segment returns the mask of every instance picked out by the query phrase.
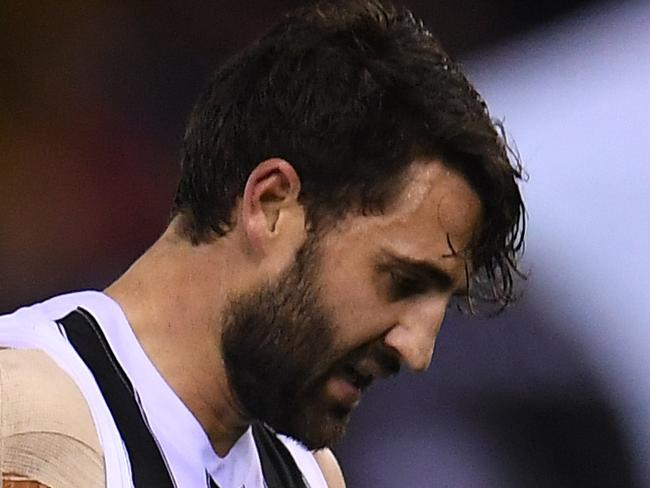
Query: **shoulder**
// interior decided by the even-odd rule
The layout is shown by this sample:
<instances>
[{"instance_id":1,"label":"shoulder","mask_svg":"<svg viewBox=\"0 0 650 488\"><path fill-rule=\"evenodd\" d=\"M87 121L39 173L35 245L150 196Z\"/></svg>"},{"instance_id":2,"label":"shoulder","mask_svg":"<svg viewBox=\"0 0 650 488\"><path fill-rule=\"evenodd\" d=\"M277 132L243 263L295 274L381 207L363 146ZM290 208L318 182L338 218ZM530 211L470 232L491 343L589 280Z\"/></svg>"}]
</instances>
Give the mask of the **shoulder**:
<instances>
[{"instance_id":1,"label":"shoulder","mask_svg":"<svg viewBox=\"0 0 650 488\"><path fill-rule=\"evenodd\" d=\"M97 483L103 482L103 456L90 411L81 392L74 381L44 352L37 350L0 349L0 459L3 474L9 473L19 476L9 486L22 486L14 483L27 483L27 479L36 480L49 486L104 486Z\"/></svg>"},{"instance_id":2,"label":"shoulder","mask_svg":"<svg viewBox=\"0 0 650 488\"><path fill-rule=\"evenodd\" d=\"M1 486L4 488L51 488L37 481L24 478L7 475L7 476L3 474L2 478L2 482Z\"/></svg>"},{"instance_id":3,"label":"shoulder","mask_svg":"<svg viewBox=\"0 0 650 488\"><path fill-rule=\"evenodd\" d=\"M329 449L326 448L313 452L313 455L320 468L327 483L328 488L345 488L345 482L342 471L338 462L333 452Z\"/></svg>"},{"instance_id":4,"label":"shoulder","mask_svg":"<svg viewBox=\"0 0 650 488\"><path fill-rule=\"evenodd\" d=\"M1 349L0 354L0 403L2 407L1 417L3 434L14 433L24 433L34 430L45 432L67 431L72 428L71 433L81 441L94 448L99 448L99 444L94 428L88 432L88 427L93 425L92 418L84 398L77 385L67 373L57 365L55 361L43 351L32 349Z\"/></svg>"}]
</instances>

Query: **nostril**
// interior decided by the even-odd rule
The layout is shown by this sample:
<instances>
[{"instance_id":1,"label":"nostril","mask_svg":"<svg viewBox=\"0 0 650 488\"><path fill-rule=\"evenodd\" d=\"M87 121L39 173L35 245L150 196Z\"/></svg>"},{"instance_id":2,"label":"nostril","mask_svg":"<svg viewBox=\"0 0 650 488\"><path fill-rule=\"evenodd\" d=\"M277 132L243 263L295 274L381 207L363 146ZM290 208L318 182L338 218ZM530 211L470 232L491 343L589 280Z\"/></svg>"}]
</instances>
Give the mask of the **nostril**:
<instances>
[{"instance_id":1,"label":"nostril","mask_svg":"<svg viewBox=\"0 0 650 488\"><path fill-rule=\"evenodd\" d=\"M401 363L400 358L398 354L392 351L388 350L384 350L379 352L376 359L382 370L383 376L387 377L398 374L401 368Z\"/></svg>"}]
</instances>

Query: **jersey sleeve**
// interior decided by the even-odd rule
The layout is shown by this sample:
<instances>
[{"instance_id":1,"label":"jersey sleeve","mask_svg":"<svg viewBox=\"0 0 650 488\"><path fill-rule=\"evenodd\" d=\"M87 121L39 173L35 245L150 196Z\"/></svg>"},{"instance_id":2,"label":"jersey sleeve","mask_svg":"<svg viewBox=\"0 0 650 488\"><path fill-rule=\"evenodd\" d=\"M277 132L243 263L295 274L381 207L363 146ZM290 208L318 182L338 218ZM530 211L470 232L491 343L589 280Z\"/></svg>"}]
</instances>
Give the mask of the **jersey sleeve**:
<instances>
[{"instance_id":1,"label":"jersey sleeve","mask_svg":"<svg viewBox=\"0 0 650 488\"><path fill-rule=\"evenodd\" d=\"M105 484L103 455L91 415L83 396L74 382L45 352L34 350L0 349L0 466L6 487L28 487L27 480L51 488L71 488L76 487L103 488Z\"/></svg>"}]
</instances>

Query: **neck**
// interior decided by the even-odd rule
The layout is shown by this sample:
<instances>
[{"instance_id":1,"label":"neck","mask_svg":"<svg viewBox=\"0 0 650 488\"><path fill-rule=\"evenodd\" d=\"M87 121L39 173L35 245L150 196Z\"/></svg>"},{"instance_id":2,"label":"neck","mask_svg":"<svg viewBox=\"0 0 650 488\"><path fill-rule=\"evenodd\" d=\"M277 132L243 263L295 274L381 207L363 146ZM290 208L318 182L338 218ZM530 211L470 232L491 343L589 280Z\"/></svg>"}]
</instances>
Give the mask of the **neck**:
<instances>
[{"instance_id":1,"label":"neck","mask_svg":"<svg viewBox=\"0 0 650 488\"><path fill-rule=\"evenodd\" d=\"M229 251L228 242L194 246L182 239L170 228L125 274L105 290L122 308L146 354L170 386L202 425L217 453L224 457L249 425L230 390L221 351L221 323L227 297L234 292L230 284L245 281L242 277L232 275L234 256Z\"/></svg>"}]
</instances>

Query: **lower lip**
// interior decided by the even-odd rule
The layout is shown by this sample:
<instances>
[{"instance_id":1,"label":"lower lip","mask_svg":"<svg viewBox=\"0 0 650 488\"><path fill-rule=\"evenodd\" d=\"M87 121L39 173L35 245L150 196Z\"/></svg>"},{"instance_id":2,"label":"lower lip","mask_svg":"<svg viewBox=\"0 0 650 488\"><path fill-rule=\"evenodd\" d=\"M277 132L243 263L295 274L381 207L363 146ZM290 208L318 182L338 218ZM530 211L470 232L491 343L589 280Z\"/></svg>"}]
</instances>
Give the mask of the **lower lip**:
<instances>
[{"instance_id":1,"label":"lower lip","mask_svg":"<svg viewBox=\"0 0 650 488\"><path fill-rule=\"evenodd\" d=\"M337 402L350 408L354 407L359 403L361 394L360 390L347 380L340 376L331 376L327 381L325 387L327 394Z\"/></svg>"}]
</instances>

